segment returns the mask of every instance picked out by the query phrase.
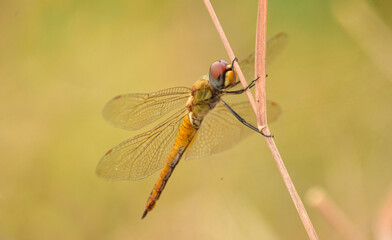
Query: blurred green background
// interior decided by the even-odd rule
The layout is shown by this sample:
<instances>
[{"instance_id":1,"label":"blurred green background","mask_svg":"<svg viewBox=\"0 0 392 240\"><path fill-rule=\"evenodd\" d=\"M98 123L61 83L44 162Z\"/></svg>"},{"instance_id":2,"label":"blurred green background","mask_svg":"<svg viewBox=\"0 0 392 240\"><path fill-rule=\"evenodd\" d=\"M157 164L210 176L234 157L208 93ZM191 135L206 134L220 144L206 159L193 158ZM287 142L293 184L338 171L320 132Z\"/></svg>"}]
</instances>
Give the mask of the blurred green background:
<instances>
[{"instance_id":1,"label":"blurred green background","mask_svg":"<svg viewBox=\"0 0 392 240\"><path fill-rule=\"evenodd\" d=\"M255 135L226 152L204 159L180 162L155 209L144 220L140 220L148 196L159 174L137 182L109 182L98 178L94 171L99 160L108 149L135 134L114 128L103 120L101 112L106 101L121 93L154 91L174 86L191 86L201 75L205 74L213 60L228 58L202 1L128 1L122 0L74 1L0 1L0 239L306 239L307 236L264 140ZM370 238L376 238L380 210L391 186L392 161L392 107L392 76L390 66L392 16L392 4L387 1L268 1L268 37L283 31L289 35L289 42L285 50L268 69L267 97L281 104L283 111L281 118L270 126L285 163L321 239L343 239L317 209L310 206L305 199L307 190L315 186L321 186L354 224ZM253 51L257 1L214 1L213 6L239 59ZM369 11L377 17L375 22L361 11Z\"/></svg>"}]
</instances>

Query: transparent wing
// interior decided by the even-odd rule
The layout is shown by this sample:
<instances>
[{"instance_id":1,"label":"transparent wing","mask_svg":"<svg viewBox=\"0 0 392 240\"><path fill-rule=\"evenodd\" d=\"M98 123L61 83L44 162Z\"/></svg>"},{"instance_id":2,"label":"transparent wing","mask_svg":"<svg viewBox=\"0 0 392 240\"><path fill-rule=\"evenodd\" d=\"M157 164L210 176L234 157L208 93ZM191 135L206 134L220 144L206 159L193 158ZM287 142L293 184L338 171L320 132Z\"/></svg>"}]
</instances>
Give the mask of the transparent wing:
<instances>
[{"instance_id":1,"label":"transparent wing","mask_svg":"<svg viewBox=\"0 0 392 240\"><path fill-rule=\"evenodd\" d=\"M183 87L177 87L150 93L138 93L119 95L108 102L104 108L103 113L104 118L114 126L128 130L137 130L155 121L173 111L177 111L181 108L185 108L187 100L190 95L190 89Z\"/></svg>"},{"instance_id":2,"label":"transparent wing","mask_svg":"<svg viewBox=\"0 0 392 240\"><path fill-rule=\"evenodd\" d=\"M196 136L192 144L185 153L185 159L190 159L206 157L210 155L224 151L229 149L239 142L255 132L246 127L239 121L234 116L222 103L218 103L218 105L206 115ZM250 104L247 100L243 102L229 104L237 113L247 121L251 123L256 121L256 117ZM267 111L268 123L277 120L281 112L279 105L271 101L267 101Z\"/></svg>"},{"instance_id":3,"label":"transparent wing","mask_svg":"<svg viewBox=\"0 0 392 240\"><path fill-rule=\"evenodd\" d=\"M183 118L186 116L187 112L185 106L184 109L174 114L161 124L151 130L131 138L114 147L103 156L97 167L96 172L98 176L112 180L137 180L148 176L163 167L171 151L176 139Z\"/></svg>"},{"instance_id":4,"label":"transparent wing","mask_svg":"<svg viewBox=\"0 0 392 240\"><path fill-rule=\"evenodd\" d=\"M279 33L269 40L268 40L267 44L266 59L267 66L269 65L276 56L280 54L280 53L284 48L287 43L288 38L287 34L283 33ZM246 80L250 81L255 78L254 66L255 56L253 52L251 55L250 55L245 59L239 62L239 64L244 75Z\"/></svg>"}]
</instances>

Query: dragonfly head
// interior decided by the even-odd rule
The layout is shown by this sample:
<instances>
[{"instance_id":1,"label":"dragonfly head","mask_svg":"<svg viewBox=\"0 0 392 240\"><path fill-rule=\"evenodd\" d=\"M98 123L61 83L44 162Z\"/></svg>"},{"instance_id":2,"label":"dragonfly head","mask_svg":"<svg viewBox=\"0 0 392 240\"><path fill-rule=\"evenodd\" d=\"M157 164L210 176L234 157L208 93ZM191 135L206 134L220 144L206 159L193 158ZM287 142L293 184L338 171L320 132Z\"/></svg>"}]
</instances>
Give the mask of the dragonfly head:
<instances>
[{"instance_id":1,"label":"dragonfly head","mask_svg":"<svg viewBox=\"0 0 392 240\"><path fill-rule=\"evenodd\" d=\"M233 85L235 82L237 75L233 68L233 66L227 62L223 60L221 60L214 62L211 66L209 72L209 79L211 86L215 89L219 90L227 88Z\"/></svg>"}]
</instances>

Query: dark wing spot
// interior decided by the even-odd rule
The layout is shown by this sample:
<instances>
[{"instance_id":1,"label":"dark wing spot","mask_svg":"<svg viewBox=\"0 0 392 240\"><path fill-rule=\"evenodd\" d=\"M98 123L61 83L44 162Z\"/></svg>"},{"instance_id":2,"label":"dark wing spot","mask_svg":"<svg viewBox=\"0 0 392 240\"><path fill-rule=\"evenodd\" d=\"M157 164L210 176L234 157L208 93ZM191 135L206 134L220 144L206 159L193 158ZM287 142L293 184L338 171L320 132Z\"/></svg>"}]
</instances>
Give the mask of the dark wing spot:
<instances>
[{"instance_id":1,"label":"dark wing spot","mask_svg":"<svg viewBox=\"0 0 392 240\"><path fill-rule=\"evenodd\" d=\"M112 149L110 149L105 155L105 156L111 153L112 151Z\"/></svg>"}]
</instances>

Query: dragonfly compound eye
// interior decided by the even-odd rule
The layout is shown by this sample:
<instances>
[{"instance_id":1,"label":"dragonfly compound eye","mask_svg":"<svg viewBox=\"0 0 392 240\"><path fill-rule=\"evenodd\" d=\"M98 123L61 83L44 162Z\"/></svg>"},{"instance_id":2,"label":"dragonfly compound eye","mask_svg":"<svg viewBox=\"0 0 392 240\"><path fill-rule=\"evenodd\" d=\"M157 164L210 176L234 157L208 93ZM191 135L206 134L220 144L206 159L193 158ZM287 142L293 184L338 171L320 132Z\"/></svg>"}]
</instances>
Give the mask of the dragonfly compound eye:
<instances>
[{"instance_id":1,"label":"dragonfly compound eye","mask_svg":"<svg viewBox=\"0 0 392 240\"><path fill-rule=\"evenodd\" d=\"M229 65L229 63L223 60L221 60L214 62L211 66L209 72L209 76L210 84L216 89L220 89L224 88L226 71L227 71L227 65Z\"/></svg>"}]
</instances>

